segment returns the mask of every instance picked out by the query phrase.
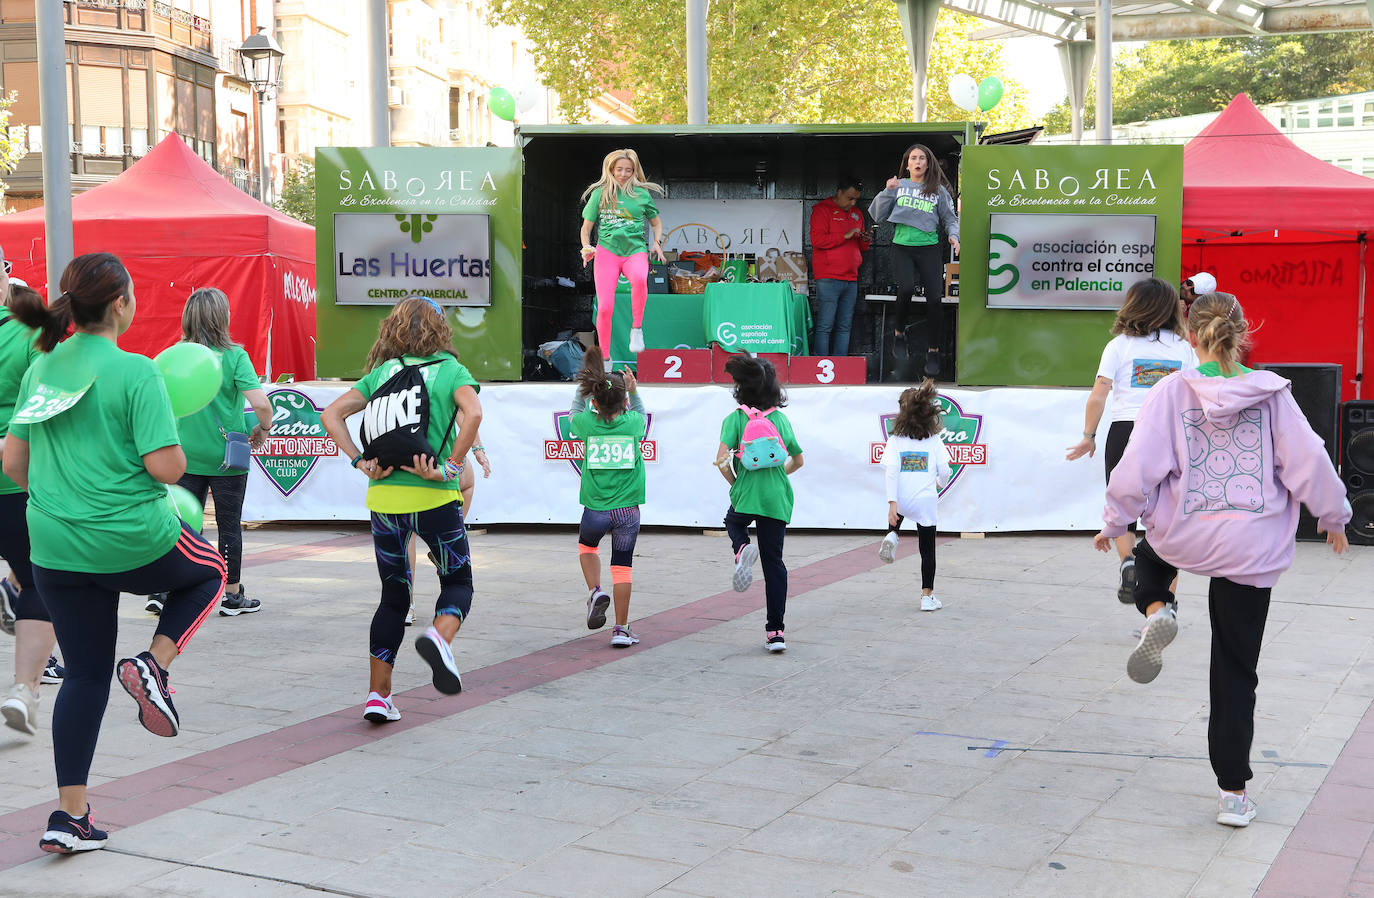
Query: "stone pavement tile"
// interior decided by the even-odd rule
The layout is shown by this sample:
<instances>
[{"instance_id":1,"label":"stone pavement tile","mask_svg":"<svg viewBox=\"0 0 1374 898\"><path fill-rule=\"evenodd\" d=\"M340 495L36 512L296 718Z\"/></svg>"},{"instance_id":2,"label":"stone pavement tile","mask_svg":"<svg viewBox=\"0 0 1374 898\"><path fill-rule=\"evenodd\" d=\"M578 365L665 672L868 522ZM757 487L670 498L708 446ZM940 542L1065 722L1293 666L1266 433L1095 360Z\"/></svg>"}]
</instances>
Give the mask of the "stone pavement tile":
<instances>
[{"instance_id":1,"label":"stone pavement tile","mask_svg":"<svg viewBox=\"0 0 1374 898\"><path fill-rule=\"evenodd\" d=\"M771 741L782 737L805 725L806 721L784 713L738 707L723 707L702 718L692 720L692 728L700 732L744 737L752 740Z\"/></svg>"},{"instance_id":2,"label":"stone pavement tile","mask_svg":"<svg viewBox=\"0 0 1374 898\"><path fill-rule=\"evenodd\" d=\"M970 706L939 718L934 725L934 731L982 736L978 740L969 740L969 744L979 743L988 744L999 741L1005 744L1022 747L1036 744L1056 728L1055 722L1042 717L1025 717L1013 714L997 715Z\"/></svg>"},{"instance_id":3,"label":"stone pavement tile","mask_svg":"<svg viewBox=\"0 0 1374 898\"><path fill-rule=\"evenodd\" d=\"M1042 826L1024 824L1013 814L991 819L971 820L949 815L948 811L932 817L896 845L894 849L928 857L1023 871L1033 868L1047 857L1064 840L1064 834Z\"/></svg>"},{"instance_id":4,"label":"stone pavement tile","mask_svg":"<svg viewBox=\"0 0 1374 898\"><path fill-rule=\"evenodd\" d=\"M1344 895L1356 866L1356 860L1312 851L1295 849L1284 851L1274 862L1256 894L1268 898L1325 898L1329 896Z\"/></svg>"},{"instance_id":5,"label":"stone pavement tile","mask_svg":"<svg viewBox=\"0 0 1374 898\"><path fill-rule=\"evenodd\" d=\"M645 809L663 815L711 822L750 829L757 829L792 809L800 803L799 795L737 784L703 781L691 783L649 802Z\"/></svg>"},{"instance_id":6,"label":"stone pavement tile","mask_svg":"<svg viewBox=\"0 0 1374 898\"><path fill-rule=\"evenodd\" d=\"M464 784L437 783L426 775L407 779L382 778L361 782L352 794L339 799L336 805L338 809L376 816L443 824L456 817L475 813L503 800L507 793L503 790Z\"/></svg>"},{"instance_id":7,"label":"stone pavement tile","mask_svg":"<svg viewBox=\"0 0 1374 898\"><path fill-rule=\"evenodd\" d=\"M1149 779L1137 776L1094 811L1096 815L1104 818L1169 827L1200 827L1205 823L1214 826L1217 796L1214 785L1203 793L1192 795L1165 791L1160 789Z\"/></svg>"},{"instance_id":8,"label":"stone pavement tile","mask_svg":"<svg viewBox=\"0 0 1374 898\"><path fill-rule=\"evenodd\" d=\"M280 850L306 854L319 859L331 858L354 863L364 863L395 846L406 842L435 827L430 823L335 809L278 829L251 840L251 844ZM367 833L366 839L357 839L357 833Z\"/></svg>"},{"instance_id":9,"label":"stone pavement tile","mask_svg":"<svg viewBox=\"0 0 1374 898\"><path fill-rule=\"evenodd\" d=\"M1003 683L1001 688L1007 691L1032 695L1051 695L1062 700L1086 703L1096 702L1099 697L1109 691L1113 685L1112 681L1087 677L1081 674L1060 676L1033 670L1023 670Z\"/></svg>"},{"instance_id":10,"label":"stone pavement tile","mask_svg":"<svg viewBox=\"0 0 1374 898\"><path fill-rule=\"evenodd\" d=\"M194 863L231 846L248 844L280 830L282 825L271 821L263 821L191 807L175 811L118 831L119 848L155 856L160 859L180 863Z\"/></svg>"},{"instance_id":11,"label":"stone pavement tile","mask_svg":"<svg viewBox=\"0 0 1374 898\"><path fill-rule=\"evenodd\" d=\"M559 779L508 794L493 806L510 812L594 826L603 826L626 813L643 805L651 796L644 792L563 779Z\"/></svg>"},{"instance_id":12,"label":"stone pavement tile","mask_svg":"<svg viewBox=\"0 0 1374 898\"><path fill-rule=\"evenodd\" d=\"M819 762L847 767L853 769L880 757L892 748L892 741L888 739L868 738L855 735L848 736L827 732L818 732L806 726L784 737L757 749L759 754Z\"/></svg>"},{"instance_id":13,"label":"stone pavement tile","mask_svg":"<svg viewBox=\"0 0 1374 898\"><path fill-rule=\"evenodd\" d=\"M911 716L873 712L860 713L843 706L825 711L810 721L794 721L795 730L804 729L808 732L885 740L891 745L902 741L927 728L933 721L914 720Z\"/></svg>"},{"instance_id":14,"label":"stone pavement tile","mask_svg":"<svg viewBox=\"0 0 1374 898\"><path fill-rule=\"evenodd\" d=\"M992 820L1011 819L1030 826L1042 827L1051 832L1069 833L1099 806L1095 801L1074 797L1011 789L1004 789L985 783L971 789L950 804L943 813L953 816L975 820Z\"/></svg>"},{"instance_id":15,"label":"stone pavement tile","mask_svg":"<svg viewBox=\"0 0 1374 898\"><path fill-rule=\"evenodd\" d=\"M331 856L318 856L255 843L227 847L201 860L203 865L219 870L240 872L251 876L281 880L309 885L318 883L351 869L361 869L361 865L350 859Z\"/></svg>"},{"instance_id":16,"label":"stone pavement tile","mask_svg":"<svg viewBox=\"0 0 1374 898\"><path fill-rule=\"evenodd\" d=\"M918 753L909 749L908 744L855 771L845 778L845 782L872 787L953 798L986 781L998 770L994 767L968 767L924 760Z\"/></svg>"},{"instance_id":17,"label":"stone pavement tile","mask_svg":"<svg viewBox=\"0 0 1374 898\"><path fill-rule=\"evenodd\" d=\"M446 764L451 764L479 751L505 741L506 737L494 734L476 733L458 729L455 721L446 721L441 725L432 725L410 730L363 745L349 753L350 757L359 753L380 756L387 759L407 758L422 761L441 761Z\"/></svg>"},{"instance_id":18,"label":"stone pavement tile","mask_svg":"<svg viewBox=\"0 0 1374 898\"><path fill-rule=\"evenodd\" d=\"M1215 795L1217 790L1216 779L1208 761L1202 758L1183 760L1171 758L1148 758L1140 767L1131 782L1135 785L1196 799Z\"/></svg>"},{"instance_id":19,"label":"stone pavement tile","mask_svg":"<svg viewBox=\"0 0 1374 898\"><path fill-rule=\"evenodd\" d=\"M816 898L828 895L856 875L854 868L800 859L779 857L736 849L727 849L672 880L671 887L689 895L716 898L724 896L778 896L782 898Z\"/></svg>"},{"instance_id":20,"label":"stone pavement tile","mask_svg":"<svg viewBox=\"0 0 1374 898\"><path fill-rule=\"evenodd\" d=\"M685 865L570 846L561 849L499 882L499 889L515 892L526 892L558 898L603 898L608 895L647 895L692 869Z\"/></svg>"},{"instance_id":21,"label":"stone pavement tile","mask_svg":"<svg viewBox=\"0 0 1374 898\"><path fill-rule=\"evenodd\" d=\"M138 895L165 896L172 898L237 898L248 895L258 898L318 898L320 891L303 886L228 871L190 867L183 867L162 875L140 887Z\"/></svg>"},{"instance_id":22,"label":"stone pavement tile","mask_svg":"<svg viewBox=\"0 0 1374 898\"><path fill-rule=\"evenodd\" d=\"M738 827L668 816L649 810L638 810L625 815L608 825L585 836L574 844L580 847L621 855L627 855L695 866L750 835L750 830Z\"/></svg>"},{"instance_id":23,"label":"stone pavement tile","mask_svg":"<svg viewBox=\"0 0 1374 898\"><path fill-rule=\"evenodd\" d=\"M863 823L909 830L914 830L948 804L948 799L937 796L922 795L841 782L830 786L795 808L797 813L834 820Z\"/></svg>"},{"instance_id":24,"label":"stone pavement tile","mask_svg":"<svg viewBox=\"0 0 1374 898\"><path fill-rule=\"evenodd\" d=\"M827 862L840 866L862 866L878 855L895 846L908 832L903 829L807 816L794 810L760 828L743 839L736 848L772 857L786 857Z\"/></svg>"},{"instance_id":25,"label":"stone pavement tile","mask_svg":"<svg viewBox=\"0 0 1374 898\"><path fill-rule=\"evenodd\" d=\"M668 764L655 761L646 749L638 751L633 757L617 755L599 763L589 764L564 774L565 780L646 792L656 795L665 794L702 776L704 767L688 766L681 763Z\"/></svg>"},{"instance_id":26,"label":"stone pavement tile","mask_svg":"<svg viewBox=\"0 0 1374 898\"><path fill-rule=\"evenodd\" d=\"M755 752L741 756L730 763L720 766L701 777L701 782L737 785L769 789L795 795L810 796L849 776L857 769L856 765L834 764L818 760L783 757Z\"/></svg>"},{"instance_id":27,"label":"stone pavement tile","mask_svg":"<svg viewBox=\"0 0 1374 898\"><path fill-rule=\"evenodd\" d=\"M1046 898L1053 895L1074 898L1186 898L1198 877L1193 873L1164 870L1152 865L1150 846L1139 846L1131 858L1104 861L1064 852L1056 852L1048 858L1045 864L1027 874L1012 892L1003 893L1021 898Z\"/></svg>"},{"instance_id":28,"label":"stone pavement tile","mask_svg":"<svg viewBox=\"0 0 1374 898\"><path fill-rule=\"evenodd\" d=\"M764 740L736 735L702 732L689 727L665 729L653 734L652 739L636 748L621 753L620 758L627 765L649 757L659 763L708 768L728 764L767 744Z\"/></svg>"},{"instance_id":29,"label":"stone pavement tile","mask_svg":"<svg viewBox=\"0 0 1374 898\"><path fill-rule=\"evenodd\" d=\"M838 894L880 898L941 898L956 896L1007 896L1022 877L1022 872L972 863L935 858L907 851L888 851L862 869L847 871L841 882Z\"/></svg>"},{"instance_id":30,"label":"stone pavement tile","mask_svg":"<svg viewBox=\"0 0 1374 898\"><path fill-rule=\"evenodd\" d=\"M576 763L547 758L522 757L497 750L497 746L492 749L485 749L466 756L459 762L437 768L431 774L439 790L446 783L501 789L511 792L551 781L563 774L583 766Z\"/></svg>"},{"instance_id":31,"label":"stone pavement tile","mask_svg":"<svg viewBox=\"0 0 1374 898\"><path fill-rule=\"evenodd\" d=\"M1333 787L1321 789L1312 800L1308 809L1310 814L1342 819L1374 823L1374 789L1351 785L1340 785L1332 783Z\"/></svg>"},{"instance_id":32,"label":"stone pavement tile","mask_svg":"<svg viewBox=\"0 0 1374 898\"><path fill-rule=\"evenodd\" d=\"M364 866L346 870L319 883L320 887L340 889L378 898L410 898L417 895L466 895L498 882L520 870L519 864L464 854L453 850L405 843L369 859Z\"/></svg>"},{"instance_id":33,"label":"stone pavement tile","mask_svg":"<svg viewBox=\"0 0 1374 898\"><path fill-rule=\"evenodd\" d=\"M1200 874L1206 870L1229 836L1229 832L1219 825L1214 828L1167 826L1131 823L1126 821L1090 816L1059 845L1059 852L1108 861L1131 857L1148 846L1148 864L1164 869Z\"/></svg>"},{"instance_id":34,"label":"stone pavement tile","mask_svg":"<svg viewBox=\"0 0 1374 898\"><path fill-rule=\"evenodd\" d=\"M1034 694L1006 689L1004 684L995 691L979 697L968 704L964 710L968 714L982 714L989 719L1000 719L1004 717L1015 717L1057 721L1063 720L1082 710L1085 703L1080 700L1049 694Z\"/></svg>"},{"instance_id":35,"label":"stone pavement tile","mask_svg":"<svg viewBox=\"0 0 1374 898\"><path fill-rule=\"evenodd\" d=\"M509 739L491 749L496 752L543 758L548 758L581 764L592 763L639 744L638 739L559 727L549 725Z\"/></svg>"},{"instance_id":36,"label":"stone pavement tile","mask_svg":"<svg viewBox=\"0 0 1374 898\"><path fill-rule=\"evenodd\" d=\"M1264 806L1260 805L1258 818L1247 827L1235 829L1225 843L1221 851L1221 856L1242 859L1267 864L1271 864L1283 848L1292 830L1291 826L1268 822L1263 819L1265 811Z\"/></svg>"},{"instance_id":37,"label":"stone pavement tile","mask_svg":"<svg viewBox=\"0 0 1374 898\"><path fill-rule=\"evenodd\" d=\"M1256 786L1256 781L1252 781L1250 791L1260 809L1259 821L1290 827L1295 826L1313 799L1311 792L1274 788L1272 777L1261 788Z\"/></svg>"},{"instance_id":38,"label":"stone pavement tile","mask_svg":"<svg viewBox=\"0 0 1374 898\"><path fill-rule=\"evenodd\" d=\"M501 810L489 809L470 814L455 815L447 825L436 827L416 837L412 844L509 862L520 866L528 865L600 828L587 824L571 823Z\"/></svg>"},{"instance_id":39,"label":"stone pavement tile","mask_svg":"<svg viewBox=\"0 0 1374 898\"><path fill-rule=\"evenodd\" d=\"M551 725L568 730L607 735L639 738L668 729L694 726L695 721L685 716L663 709L649 707L638 702L632 694L623 694L616 690L607 694L617 697L595 707L582 706L550 721ZM588 688L584 694L600 696L604 693Z\"/></svg>"},{"instance_id":40,"label":"stone pavement tile","mask_svg":"<svg viewBox=\"0 0 1374 898\"><path fill-rule=\"evenodd\" d=\"M1128 772L1080 763L1080 756L1022 753L1013 758L1009 764L986 779L988 787L1015 789L1030 791L1042 790L1048 793L1104 801L1124 786L1131 779Z\"/></svg>"},{"instance_id":41,"label":"stone pavement tile","mask_svg":"<svg viewBox=\"0 0 1374 898\"><path fill-rule=\"evenodd\" d=\"M176 865L160 860L105 850L77 858L48 855L5 871L0 881L0 893L9 896L38 896L55 895L103 898L112 895L137 893L145 883L176 869ZM34 844L41 833L33 836Z\"/></svg>"},{"instance_id":42,"label":"stone pavement tile","mask_svg":"<svg viewBox=\"0 0 1374 898\"><path fill-rule=\"evenodd\" d=\"M1269 865L1242 859L1222 856L1216 858L1198 880L1189 894L1189 898L1231 898L1253 895L1269 869Z\"/></svg>"},{"instance_id":43,"label":"stone pavement tile","mask_svg":"<svg viewBox=\"0 0 1374 898\"><path fill-rule=\"evenodd\" d=\"M1286 845L1287 849L1305 850L1358 859L1362 857L1374 834L1374 823L1323 814L1310 809L1290 835Z\"/></svg>"}]
</instances>

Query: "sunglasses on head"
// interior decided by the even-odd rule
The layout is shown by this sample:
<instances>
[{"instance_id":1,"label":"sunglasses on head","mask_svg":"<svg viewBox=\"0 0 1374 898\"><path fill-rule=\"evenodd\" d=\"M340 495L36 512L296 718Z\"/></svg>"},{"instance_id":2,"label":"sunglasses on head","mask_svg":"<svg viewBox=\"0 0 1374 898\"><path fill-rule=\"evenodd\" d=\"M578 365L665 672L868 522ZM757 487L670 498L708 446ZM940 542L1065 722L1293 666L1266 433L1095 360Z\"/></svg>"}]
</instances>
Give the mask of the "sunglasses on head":
<instances>
[{"instance_id":1,"label":"sunglasses on head","mask_svg":"<svg viewBox=\"0 0 1374 898\"><path fill-rule=\"evenodd\" d=\"M2 264L4 273L8 275L12 273L12 262L8 260L3 260Z\"/></svg>"}]
</instances>

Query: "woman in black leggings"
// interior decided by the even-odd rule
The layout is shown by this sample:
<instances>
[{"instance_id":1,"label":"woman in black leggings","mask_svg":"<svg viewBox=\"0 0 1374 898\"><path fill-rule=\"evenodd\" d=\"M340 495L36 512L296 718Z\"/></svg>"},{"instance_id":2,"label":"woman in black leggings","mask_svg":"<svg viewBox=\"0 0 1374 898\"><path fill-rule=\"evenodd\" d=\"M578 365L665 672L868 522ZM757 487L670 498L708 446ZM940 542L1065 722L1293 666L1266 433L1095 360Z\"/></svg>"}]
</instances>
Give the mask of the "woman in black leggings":
<instances>
[{"instance_id":1,"label":"woman in black leggings","mask_svg":"<svg viewBox=\"0 0 1374 898\"><path fill-rule=\"evenodd\" d=\"M68 663L66 680L55 701L52 726L59 806L50 817L39 847L57 854L103 848L108 835L94 827L86 797L87 779L108 698L112 670L138 705L140 722L155 735L176 736L180 722L170 696L167 669L215 606L226 582L224 560L199 534L179 520L168 501L166 484L176 483L186 467L163 376L151 359L120 350L114 341L131 326L135 310L134 288L127 271L115 256L101 252L75 258L61 275L61 294L48 306L23 310L20 321L39 330L37 344L44 354L29 367L20 389L3 456L3 472L28 492L27 518L34 580ZM148 594L163 591L169 594L149 650L115 664L119 593ZM72 324L76 333L59 343Z\"/></svg>"}]
</instances>

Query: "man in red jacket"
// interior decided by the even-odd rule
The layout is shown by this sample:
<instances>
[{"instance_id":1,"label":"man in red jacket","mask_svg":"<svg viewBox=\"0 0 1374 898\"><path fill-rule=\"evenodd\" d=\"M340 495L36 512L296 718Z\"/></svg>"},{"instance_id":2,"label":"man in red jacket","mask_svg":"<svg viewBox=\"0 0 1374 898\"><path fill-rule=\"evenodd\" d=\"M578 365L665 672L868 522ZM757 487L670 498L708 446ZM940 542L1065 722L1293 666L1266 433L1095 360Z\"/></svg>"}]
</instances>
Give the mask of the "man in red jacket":
<instances>
[{"instance_id":1,"label":"man in red jacket","mask_svg":"<svg viewBox=\"0 0 1374 898\"><path fill-rule=\"evenodd\" d=\"M845 177L839 183L835 195L818 202L812 209L810 220L810 239L812 247L812 271L817 286L818 304L813 352L820 356L848 354L852 319L857 296L857 277L862 258L870 243L863 214L856 206L861 193L859 180Z\"/></svg>"}]
</instances>

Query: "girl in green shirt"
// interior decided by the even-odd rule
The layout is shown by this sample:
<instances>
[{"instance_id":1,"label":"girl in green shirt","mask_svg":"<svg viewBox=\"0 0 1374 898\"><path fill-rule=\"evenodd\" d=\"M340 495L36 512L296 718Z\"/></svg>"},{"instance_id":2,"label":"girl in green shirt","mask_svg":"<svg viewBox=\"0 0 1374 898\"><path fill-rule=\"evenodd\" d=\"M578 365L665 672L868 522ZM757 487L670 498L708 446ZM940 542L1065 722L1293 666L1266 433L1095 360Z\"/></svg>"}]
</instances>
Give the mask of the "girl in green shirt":
<instances>
[{"instance_id":1,"label":"girl in green shirt","mask_svg":"<svg viewBox=\"0 0 1374 898\"><path fill-rule=\"evenodd\" d=\"M225 585L225 562L200 534L179 520L168 500L166 485L176 483L187 468L163 376L151 359L119 350L115 340L131 326L135 312L134 287L127 271L115 256L100 252L75 258L61 275L61 293L48 307L25 310L20 321L39 330L38 347L44 354L30 366L21 386L3 457L4 473L30 494L27 510L34 579L67 660L67 676L54 704L52 730L60 809L51 814L39 847L57 854L103 848L107 834L93 827L86 798L87 778L110 688L112 670L138 705L141 724L156 735L176 736L180 725L167 682L167 669L216 605ZM141 594L169 592L149 650L115 664L119 594ZM76 333L60 342L73 324Z\"/></svg>"},{"instance_id":2,"label":"girl in green shirt","mask_svg":"<svg viewBox=\"0 0 1374 898\"><path fill-rule=\"evenodd\" d=\"M458 694L463 684L449 645L468 615L473 597L472 565L463 520L459 479L482 419L477 382L452 352L453 333L438 303L418 295L400 301L380 324L378 338L368 356L368 373L324 410L320 420L339 448L370 481L366 498L381 586L380 603L371 623L369 692L362 717L377 724L399 720L401 714L392 701L392 676L411 602L414 572L406 554L412 533L427 544L435 562L441 587L430 626L416 639L416 650L432 669L434 688L445 694ZM386 465L380 459L365 457L355 442L345 419L364 411L373 395L406 366L419 369L429 407L428 430L418 441L427 445L428 453L414 455L409 465L402 461ZM460 410L463 421L455 436L453 425Z\"/></svg>"}]
</instances>

